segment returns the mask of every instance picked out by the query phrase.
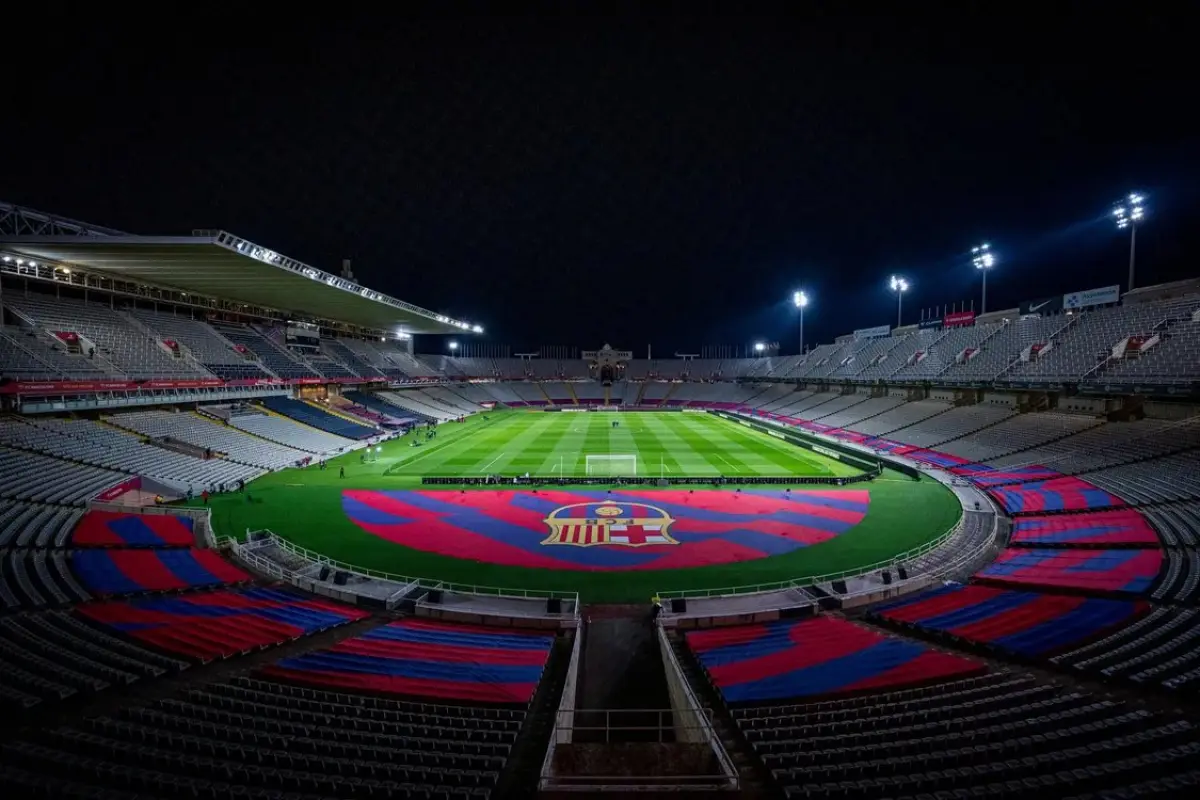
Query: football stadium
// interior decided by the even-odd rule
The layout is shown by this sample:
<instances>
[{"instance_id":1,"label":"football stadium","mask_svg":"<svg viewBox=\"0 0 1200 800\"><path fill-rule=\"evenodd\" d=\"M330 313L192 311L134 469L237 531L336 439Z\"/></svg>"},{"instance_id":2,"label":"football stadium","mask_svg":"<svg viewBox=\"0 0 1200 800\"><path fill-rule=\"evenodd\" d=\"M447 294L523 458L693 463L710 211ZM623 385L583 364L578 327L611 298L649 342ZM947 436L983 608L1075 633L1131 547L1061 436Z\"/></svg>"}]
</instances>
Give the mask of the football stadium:
<instances>
[{"instance_id":1,"label":"football stadium","mask_svg":"<svg viewBox=\"0 0 1200 800\"><path fill-rule=\"evenodd\" d=\"M1200 732L1187 715L1200 684L1200 403L1200 281L1033 296L1018 307L856 330L788 356L642 358L599 341L576 357L494 357L419 353L414 336L482 334L481 326L389 296L222 230L171 238L137 236L16 206L0 206L0 477L0 698L8 725L0 744L0 782L17 797L570 797L628 791L702 797L1190 797L1199 776Z\"/></svg>"}]
</instances>

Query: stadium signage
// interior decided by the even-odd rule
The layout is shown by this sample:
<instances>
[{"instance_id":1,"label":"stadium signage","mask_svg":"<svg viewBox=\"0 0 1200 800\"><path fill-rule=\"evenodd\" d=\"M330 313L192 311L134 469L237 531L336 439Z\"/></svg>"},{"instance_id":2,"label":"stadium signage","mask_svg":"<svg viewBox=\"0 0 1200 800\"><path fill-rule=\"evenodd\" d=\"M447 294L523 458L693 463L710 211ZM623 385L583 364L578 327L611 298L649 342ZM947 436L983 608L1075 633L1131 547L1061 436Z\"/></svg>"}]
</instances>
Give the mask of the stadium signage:
<instances>
[{"instance_id":1,"label":"stadium signage","mask_svg":"<svg viewBox=\"0 0 1200 800\"><path fill-rule=\"evenodd\" d=\"M934 319L927 319L920 321L919 326L920 329L926 329L939 328L943 326L943 318L936 318Z\"/></svg>"},{"instance_id":2,"label":"stadium signage","mask_svg":"<svg viewBox=\"0 0 1200 800\"><path fill-rule=\"evenodd\" d=\"M782 432L770 430L765 432L771 436L785 441L788 439Z\"/></svg>"},{"instance_id":3,"label":"stadium signage","mask_svg":"<svg viewBox=\"0 0 1200 800\"><path fill-rule=\"evenodd\" d=\"M886 337L890 335L891 329L889 325L882 325L870 328L858 329L853 332L853 337L856 339Z\"/></svg>"},{"instance_id":4,"label":"stadium signage","mask_svg":"<svg viewBox=\"0 0 1200 800\"><path fill-rule=\"evenodd\" d=\"M1070 293L1063 295L1062 304L1065 309L1078 309L1119 302L1120 298L1120 285L1112 285L1107 287Z\"/></svg>"},{"instance_id":5,"label":"stadium signage","mask_svg":"<svg viewBox=\"0 0 1200 800\"><path fill-rule=\"evenodd\" d=\"M82 394L115 391L161 390L179 390L209 388L242 388L339 383L344 384L362 384L372 382L359 378L307 378L290 380L274 379L247 379L228 381L212 378L191 380L97 381L54 381L34 382L14 381L0 386L0 394Z\"/></svg>"},{"instance_id":6,"label":"stadium signage","mask_svg":"<svg viewBox=\"0 0 1200 800\"><path fill-rule=\"evenodd\" d=\"M966 311L947 314L944 317L944 326L950 327L968 326L974 324L975 318L975 311Z\"/></svg>"},{"instance_id":7,"label":"stadium signage","mask_svg":"<svg viewBox=\"0 0 1200 800\"><path fill-rule=\"evenodd\" d=\"M840 461L841 459L841 454L816 444L812 445L812 450L827 457Z\"/></svg>"},{"instance_id":8,"label":"stadium signage","mask_svg":"<svg viewBox=\"0 0 1200 800\"><path fill-rule=\"evenodd\" d=\"M1051 315L1062 311L1064 304L1064 296L1045 297L1033 300L1022 302L1019 307L1019 314L1022 316L1037 314L1042 315Z\"/></svg>"}]
</instances>

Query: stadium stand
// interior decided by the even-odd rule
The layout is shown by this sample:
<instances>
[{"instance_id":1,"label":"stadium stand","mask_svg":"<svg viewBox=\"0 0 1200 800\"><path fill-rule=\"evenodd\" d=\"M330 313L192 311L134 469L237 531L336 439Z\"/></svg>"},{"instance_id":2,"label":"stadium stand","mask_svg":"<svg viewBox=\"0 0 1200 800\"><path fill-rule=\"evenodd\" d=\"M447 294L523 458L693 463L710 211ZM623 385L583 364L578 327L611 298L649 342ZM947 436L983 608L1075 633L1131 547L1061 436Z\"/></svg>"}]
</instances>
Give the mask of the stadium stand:
<instances>
[{"instance_id":1,"label":"stadium stand","mask_svg":"<svg viewBox=\"0 0 1200 800\"><path fill-rule=\"evenodd\" d=\"M361 440L379 435L380 431L365 424L358 424L334 415L314 406L298 400L280 397L269 397L263 399L262 403L264 407L274 412L291 418L296 421L317 429L351 440Z\"/></svg>"},{"instance_id":2,"label":"stadium stand","mask_svg":"<svg viewBox=\"0 0 1200 800\"><path fill-rule=\"evenodd\" d=\"M988 492L1000 502L1003 508L1011 514L1050 511L1070 511L1093 510L1121 506L1125 503L1118 497L1093 485L1089 482L1075 477L1064 477L1045 480L1039 480L993 489Z\"/></svg>"},{"instance_id":3,"label":"stadium stand","mask_svg":"<svg viewBox=\"0 0 1200 800\"><path fill-rule=\"evenodd\" d=\"M1189 721L1078 691L1040 683L1031 675L1003 672L868 697L795 705L770 705L733 709L733 716L749 743L787 797L837 798L989 796L1115 797L1119 786L1127 796L1186 790L1199 779L1192 765L1200 750L1196 728Z\"/></svg>"},{"instance_id":4,"label":"stadium stand","mask_svg":"<svg viewBox=\"0 0 1200 800\"><path fill-rule=\"evenodd\" d=\"M214 551L191 548L162 550L154 549L125 550L113 549L98 549L79 551L72 556L71 567L77 577L90 593L96 596L108 596L154 592L163 592L244 582L251 580L249 574L225 561Z\"/></svg>"},{"instance_id":5,"label":"stadium stand","mask_svg":"<svg viewBox=\"0 0 1200 800\"><path fill-rule=\"evenodd\" d=\"M687 643L727 702L744 703L803 697L836 696L918 684L983 673L987 667L970 659L937 652L917 643L887 637L847 621L825 616L804 620L792 620L687 633Z\"/></svg>"},{"instance_id":6,"label":"stadium stand","mask_svg":"<svg viewBox=\"0 0 1200 800\"><path fill-rule=\"evenodd\" d=\"M73 355L67 352L64 345L54 345L31 329L8 325L0 327L0 378L16 380L81 379L103 375L103 371L91 360L81 353Z\"/></svg>"},{"instance_id":7,"label":"stadium stand","mask_svg":"<svg viewBox=\"0 0 1200 800\"><path fill-rule=\"evenodd\" d=\"M190 358L218 377L227 380L243 380L267 378L272 376L251 358L236 349L236 345L219 334L216 329L204 322L183 317L142 310L131 310L131 315L164 343L174 342L181 350L185 358Z\"/></svg>"},{"instance_id":8,"label":"stadium stand","mask_svg":"<svg viewBox=\"0 0 1200 800\"><path fill-rule=\"evenodd\" d=\"M107 488L123 482L128 476L112 470L75 463L28 452L0 447L0 498L83 506L85 501ZM0 436L3 436L4 423L0 422Z\"/></svg>"},{"instance_id":9,"label":"stadium stand","mask_svg":"<svg viewBox=\"0 0 1200 800\"><path fill-rule=\"evenodd\" d=\"M1158 576L1165 559L1161 550L1010 548L1001 552L993 563L977 574L978 579L994 583L1065 588L1088 591L1142 595L1148 592Z\"/></svg>"},{"instance_id":10,"label":"stadium stand","mask_svg":"<svg viewBox=\"0 0 1200 800\"><path fill-rule=\"evenodd\" d=\"M110 424L154 439L166 437L219 453L225 458L238 463L273 471L294 464L308 453L248 435L211 418L206 418L190 413L154 410L124 413L103 418Z\"/></svg>"},{"instance_id":11,"label":"stadium stand","mask_svg":"<svg viewBox=\"0 0 1200 800\"><path fill-rule=\"evenodd\" d=\"M199 487L251 479L261 473L261 469L218 458L204 459L145 443L138 437L92 420L62 420L41 418L26 421L0 420L0 443L74 461L171 482L182 487Z\"/></svg>"},{"instance_id":12,"label":"stadium stand","mask_svg":"<svg viewBox=\"0 0 1200 800\"><path fill-rule=\"evenodd\" d=\"M156 796L177 796L182 789L212 797L261 791L262 796L339 797L391 796L464 800L487 797L495 788L525 720L525 710L482 706L432 704L320 691L249 678L236 678L229 682L209 684L147 706L122 708L119 712L48 731L39 742L19 741L0 751L0 781L21 787L44 787L56 797L71 793L81 796L150 791Z\"/></svg>"},{"instance_id":13,"label":"stadium stand","mask_svg":"<svg viewBox=\"0 0 1200 800\"><path fill-rule=\"evenodd\" d=\"M250 588L241 590L220 590L167 597L149 597L91 603L80 607L79 612L86 618L171 653L202 661L226 657L274 645L369 616L366 612L320 600L288 590L265 588Z\"/></svg>"},{"instance_id":14,"label":"stadium stand","mask_svg":"<svg viewBox=\"0 0 1200 800\"><path fill-rule=\"evenodd\" d=\"M259 438L282 444L293 449L312 454L328 455L340 452L353 445L352 440L304 425L282 416L266 414L262 409L252 406L238 406L230 410L229 425Z\"/></svg>"},{"instance_id":15,"label":"stadium stand","mask_svg":"<svg viewBox=\"0 0 1200 800\"><path fill-rule=\"evenodd\" d=\"M6 294L4 302L6 306L60 339L76 336L80 338L79 346L83 354L101 366L111 365L110 373L135 378L191 378L210 375L207 371L169 353L165 346L151 338L143 328L123 313L98 304L34 294L12 295Z\"/></svg>"},{"instance_id":16,"label":"stadium stand","mask_svg":"<svg viewBox=\"0 0 1200 800\"><path fill-rule=\"evenodd\" d=\"M888 438L900 443L922 447L933 447L958 438L973 434L982 429L1000 422L1014 415L1017 411L1010 407L997 405L993 406L974 405L949 408L942 413L927 418L917 424L887 432Z\"/></svg>"},{"instance_id":17,"label":"stadium stand","mask_svg":"<svg viewBox=\"0 0 1200 800\"><path fill-rule=\"evenodd\" d=\"M47 505L0 498L0 547L18 546L55 547L64 546L73 529L85 513L80 509L59 505Z\"/></svg>"},{"instance_id":18,"label":"stadium stand","mask_svg":"<svg viewBox=\"0 0 1200 800\"><path fill-rule=\"evenodd\" d=\"M1039 657L1091 640L1109 631L1129 625L1149 611L1150 605L1145 602L1008 590L980 585L952 585L932 590L916 597L874 607L872 618L946 636L953 640L997 648L1031 658Z\"/></svg>"},{"instance_id":19,"label":"stadium stand","mask_svg":"<svg viewBox=\"0 0 1200 800\"><path fill-rule=\"evenodd\" d=\"M302 363L299 358L277 343L251 326L211 323L214 330L224 338L233 344L237 352L243 355L256 357L258 365L272 375L286 379L320 378L316 371Z\"/></svg>"},{"instance_id":20,"label":"stadium stand","mask_svg":"<svg viewBox=\"0 0 1200 800\"><path fill-rule=\"evenodd\" d=\"M1014 520L1011 541L1015 543L1043 546L1064 545L1097 545L1104 546L1127 545L1146 545L1157 546L1160 538L1141 514L1131 509L1117 509L1085 514L1039 516L1022 516Z\"/></svg>"},{"instance_id":21,"label":"stadium stand","mask_svg":"<svg viewBox=\"0 0 1200 800\"><path fill-rule=\"evenodd\" d=\"M185 516L162 514L149 515L98 510L93 509L83 513L70 536L72 547L189 547L195 544L192 519Z\"/></svg>"},{"instance_id":22,"label":"stadium stand","mask_svg":"<svg viewBox=\"0 0 1200 800\"><path fill-rule=\"evenodd\" d=\"M549 656L554 636L547 633L442 623L413 617L374 629L360 637L342 641L332 649L304 654L263 669L262 675L283 681L323 687L371 691L375 693L478 703L529 704Z\"/></svg>"}]
</instances>

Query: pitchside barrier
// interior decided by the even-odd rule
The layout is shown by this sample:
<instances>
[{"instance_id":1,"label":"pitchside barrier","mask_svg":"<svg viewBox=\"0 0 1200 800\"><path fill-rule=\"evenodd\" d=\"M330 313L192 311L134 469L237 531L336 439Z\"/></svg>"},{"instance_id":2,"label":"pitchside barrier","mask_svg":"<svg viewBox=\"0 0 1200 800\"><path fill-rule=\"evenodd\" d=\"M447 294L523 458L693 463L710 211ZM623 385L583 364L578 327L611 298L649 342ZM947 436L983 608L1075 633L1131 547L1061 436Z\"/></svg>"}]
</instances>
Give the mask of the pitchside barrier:
<instances>
[{"instance_id":1,"label":"pitchside barrier","mask_svg":"<svg viewBox=\"0 0 1200 800\"><path fill-rule=\"evenodd\" d=\"M910 463L890 457L885 454L870 453L846 443L828 438L821 438L814 433L769 420L753 418L736 413L713 411L714 414L788 441L805 448L860 468L878 469L882 464L915 480L919 479L922 471ZM867 463L869 467L860 466Z\"/></svg>"},{"instance_id":2,"label":"pitchside barrier","mask_svg":"<svg viewBox=\"0 0 1200 800\"><path fill-rule=\"evenodd\" d=\"M847 485L879 478L881 471L876 464L870 471L858 475L841 477L817 476L684 476L672 475L668 476L646 475L633 477L613 476L590 476L570 477L546 476L422 476L422 484L429 485L518 487L541 486L652 486L697 485L713 486L736 485Z\"/></svg>"}]
</instances>

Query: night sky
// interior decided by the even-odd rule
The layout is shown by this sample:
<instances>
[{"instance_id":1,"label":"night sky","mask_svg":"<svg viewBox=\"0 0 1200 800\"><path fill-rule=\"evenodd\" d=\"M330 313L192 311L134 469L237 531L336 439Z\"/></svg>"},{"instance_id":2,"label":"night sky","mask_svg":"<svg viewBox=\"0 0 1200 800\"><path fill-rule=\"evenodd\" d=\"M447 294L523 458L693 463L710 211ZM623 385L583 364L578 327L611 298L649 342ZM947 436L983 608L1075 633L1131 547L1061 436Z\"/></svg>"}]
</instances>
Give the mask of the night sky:
<instances>
[{"instance_id":1,"label":"night sky","mask_svg":"<svg viewBox=\"0 0 1200 800\"><path fill-rule=\"evenodd\" d=\"M616 16L610 4L562 3L535 17L480 16L486 5L434 4L429 12L345 22L328 6L311 22L277 13L257 19L219 5L125 19L23 11L22 32L6 46L0 199L136 233L164 235L220 227L332 272L349 256L360 282L411 302L485 325L486 341L521 348L547 344L694 352L701 346L777 339L794 351L798 327L789 295L803 287L814 299L805 316L809 344L861 327L895 322L895 301L885 279L899 271L915 285L905 300L907 323L924 307L979 299L979 278L969 262L969 246L989 240L1001 258L989 282L989 307L1012 307L1024 299L1125 281L1129 246L1108 217L1112 202L1132 189L1148 193L1150 217L1139 233L1139 284L1194 276L1200 176L1189 4L1001 4L1008 18L984 17L972 3L863 5L855 17L825 10L850 4L803 4L804 17Z\"/></svg>"}]
</instances>

